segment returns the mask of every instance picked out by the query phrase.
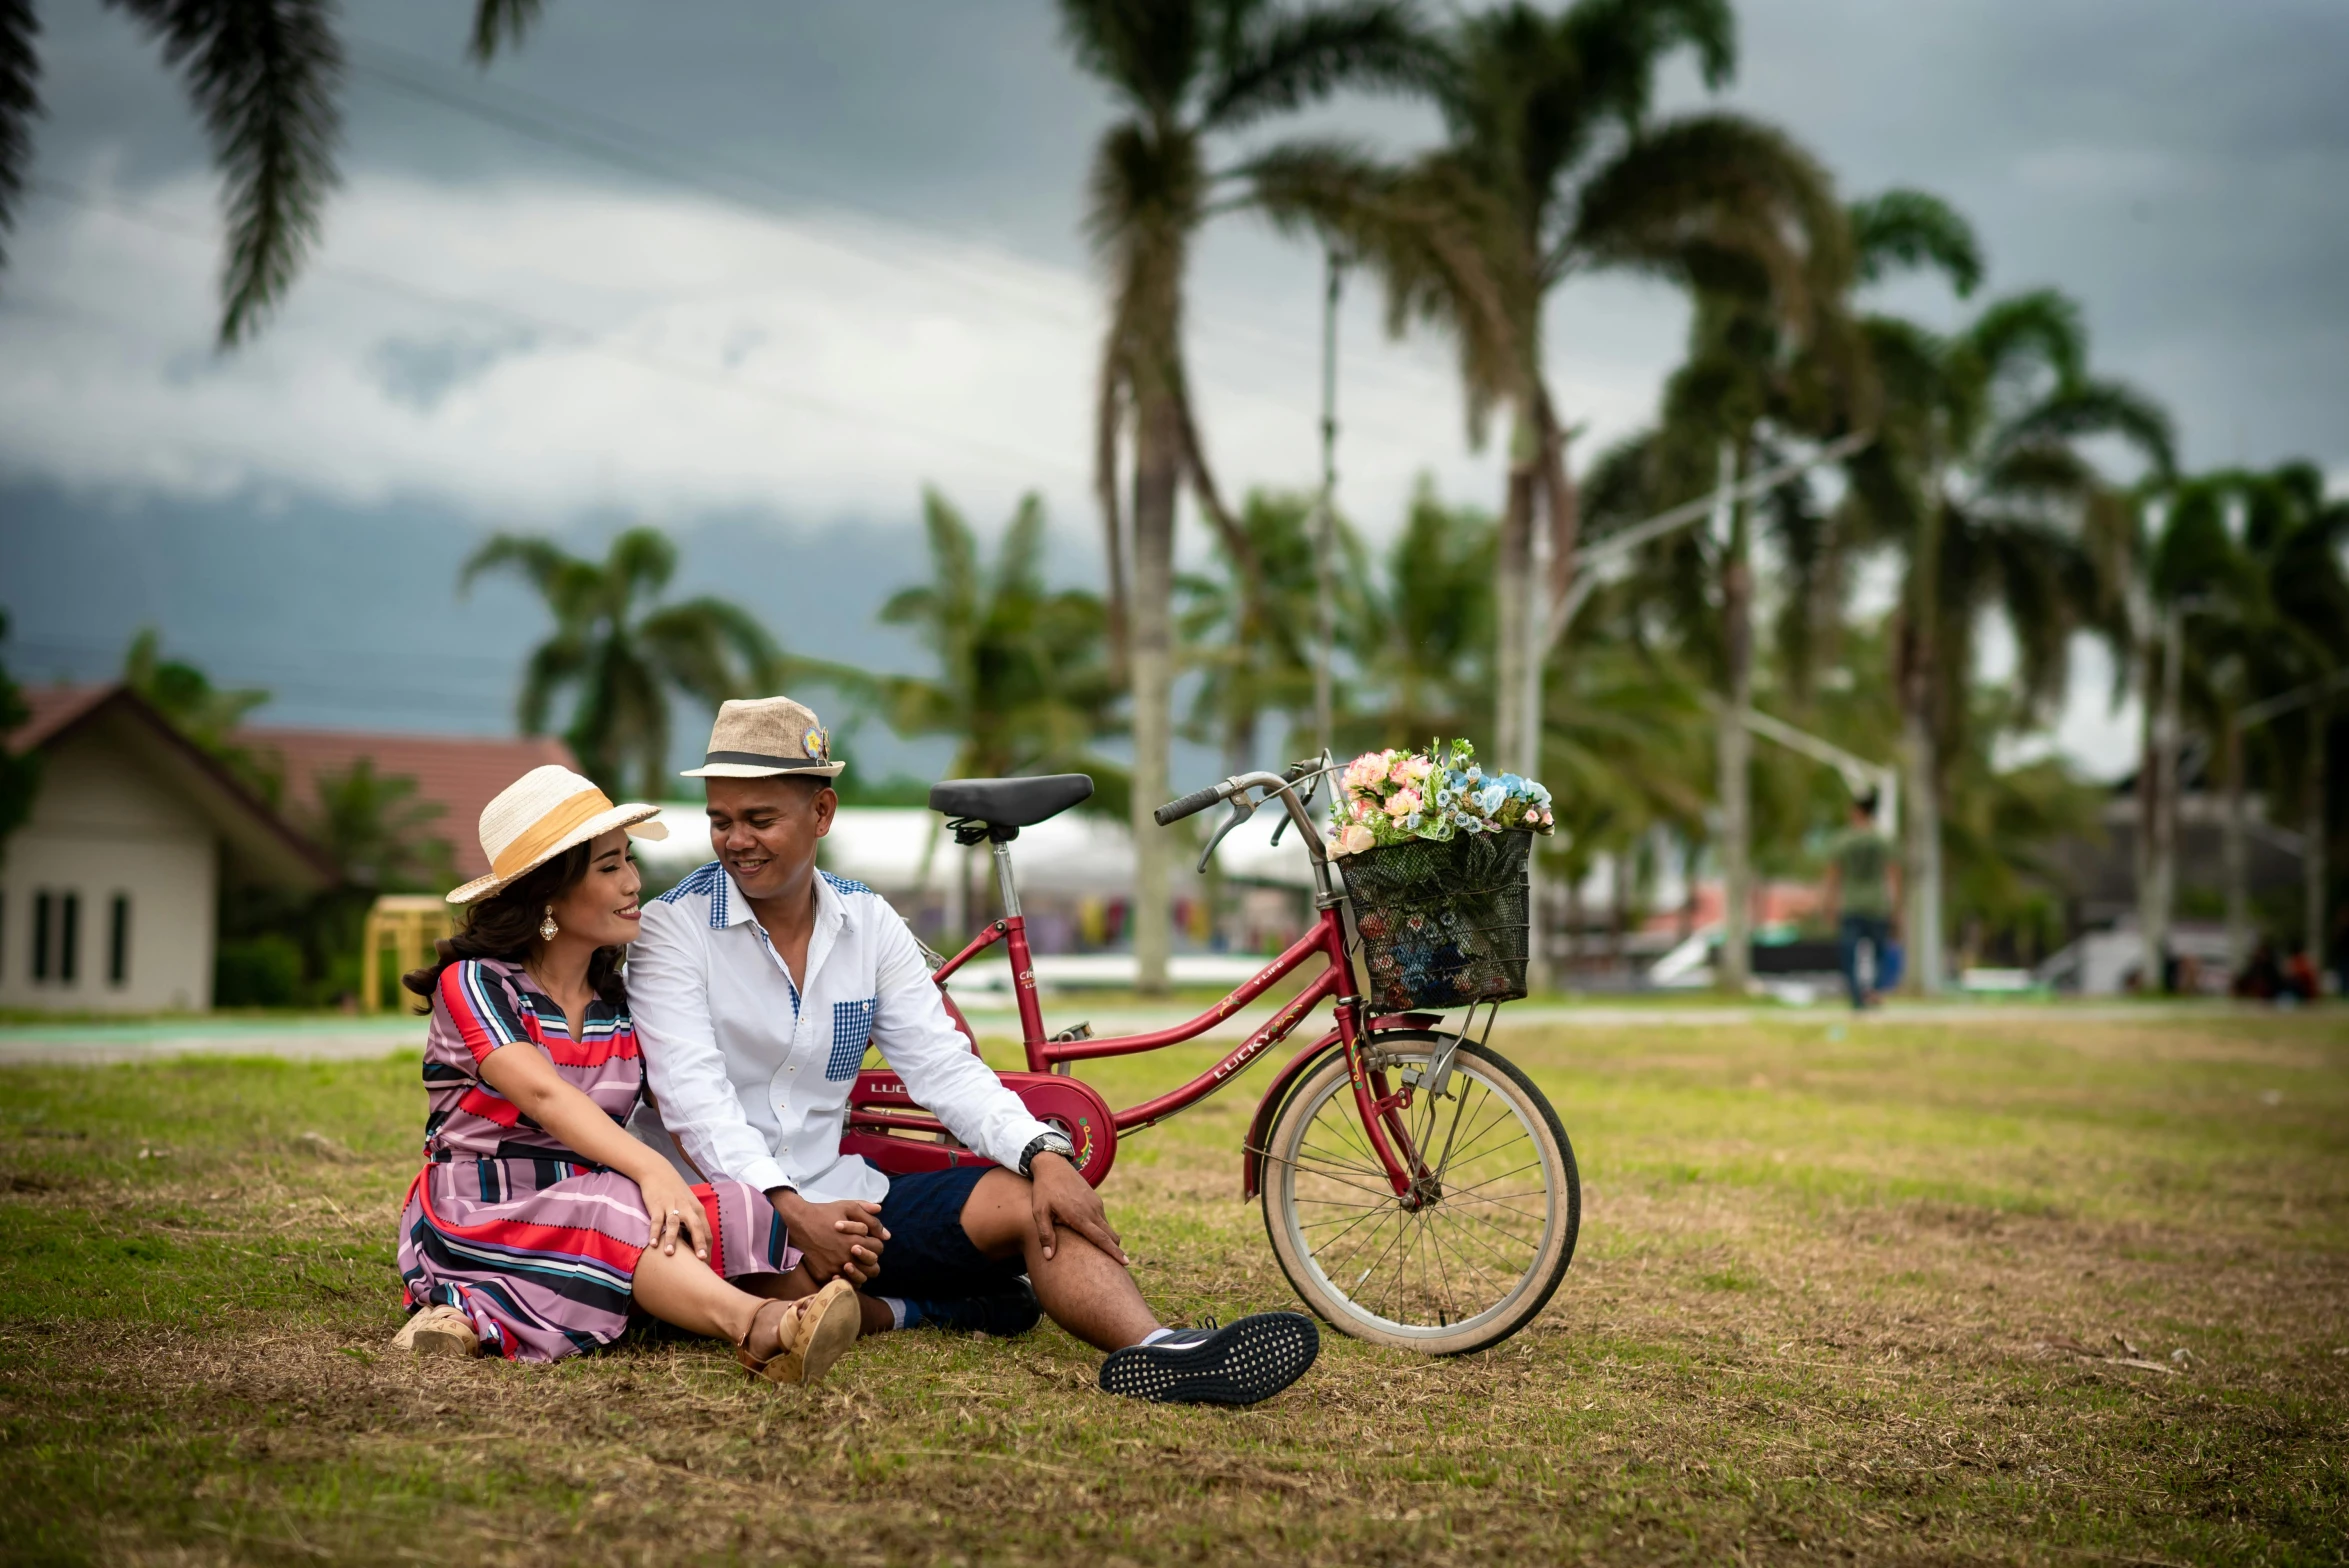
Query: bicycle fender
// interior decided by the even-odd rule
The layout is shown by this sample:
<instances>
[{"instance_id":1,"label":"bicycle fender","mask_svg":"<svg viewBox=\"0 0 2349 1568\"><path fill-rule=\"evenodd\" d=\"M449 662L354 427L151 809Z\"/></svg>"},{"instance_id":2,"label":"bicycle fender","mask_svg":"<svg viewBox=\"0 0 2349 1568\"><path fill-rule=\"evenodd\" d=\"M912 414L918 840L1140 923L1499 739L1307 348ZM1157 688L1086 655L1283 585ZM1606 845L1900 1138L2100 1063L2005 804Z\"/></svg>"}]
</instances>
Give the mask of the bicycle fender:
<instances>
[{"instance_id":1,"label":"bicycle fender","mask_svg":"<svg viewBox=\"0 0 2349 1568\"><path fill-rule=\"evenodd\" d=\"M1261 1098L1246 1135L1243 1152L1243 1201L1252 1201L1260 1195L1262 1185L1263 1151L1272 1127L1296 1082L1341 1042L1335 1029L1299 1052L1276 1075ZM1370 1031L1431 1028L1441 1022L1441 1015L1413 1013L1377 1017L1371 1021Z\"/></svg>"},{"instance_id":2,"label":"bicycle fender","mask_svg":"<svg viewBox=\"0 0 2349 1568\"><path fill-rule=\"evenodd\" d=\"M841 1135L840 1153L861 1156L889 1175L996 1163L952 1140L943 1127L912 1099L902 1079L889 1071L860 1071L850 1093L848 1124ZM1088 1183L1097 1187L1106 1177L1114 1161L1117 1142L1112 1110L1098 1092L1078 1079L1052 1074L1005 1072L998 1076L1037 1119L1064 1127L1077 1148L1076 1166Z\"/></svg>"}]
</instances>

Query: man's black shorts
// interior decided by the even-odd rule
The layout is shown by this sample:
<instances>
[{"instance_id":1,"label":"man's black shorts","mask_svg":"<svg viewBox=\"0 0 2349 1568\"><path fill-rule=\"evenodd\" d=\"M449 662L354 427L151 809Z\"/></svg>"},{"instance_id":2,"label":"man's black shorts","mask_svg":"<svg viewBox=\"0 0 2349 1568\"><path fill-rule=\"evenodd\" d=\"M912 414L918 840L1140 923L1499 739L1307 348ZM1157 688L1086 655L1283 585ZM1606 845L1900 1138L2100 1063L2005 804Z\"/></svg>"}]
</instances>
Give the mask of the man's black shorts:
<instances>
[{"instance_id":1,"label":"man's black shorts","mask_svg":"<svg viewBox=\"0 0 2349 1568\"><path fill-rule=\"evenodd\" d=\"M1011 1290L1026 1267L1021 1254L999 1261L989 1259L972 1244L960 1218L974 1186L993 1167L973 1165L890 1177L890 1187L881 1207L881 1224L888 1233L878 1274L863 1288L867 1294L922 1300L938 1300L997 1294Z\"/></svg>"}]
</instances>

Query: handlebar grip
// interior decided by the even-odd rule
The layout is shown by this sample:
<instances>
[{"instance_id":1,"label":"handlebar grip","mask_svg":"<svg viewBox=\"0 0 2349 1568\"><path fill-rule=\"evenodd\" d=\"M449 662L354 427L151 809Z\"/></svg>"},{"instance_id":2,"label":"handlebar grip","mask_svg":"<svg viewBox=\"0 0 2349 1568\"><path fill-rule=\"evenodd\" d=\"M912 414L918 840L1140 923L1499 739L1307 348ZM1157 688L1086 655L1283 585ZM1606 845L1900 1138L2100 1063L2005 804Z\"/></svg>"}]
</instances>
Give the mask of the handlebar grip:
<instances>
[{"instance_id":1,"label":"handlebar grip","mask_svg":"<svg viewBox=\"0 0 2349 1568\"><path fill-rule=\"evenodd\" d=\"M1165 827L1216 804L1222 797L1219 785L1197 791L1157 808L1152 815L1159 826Z\"/></svg>"}]
</instances>

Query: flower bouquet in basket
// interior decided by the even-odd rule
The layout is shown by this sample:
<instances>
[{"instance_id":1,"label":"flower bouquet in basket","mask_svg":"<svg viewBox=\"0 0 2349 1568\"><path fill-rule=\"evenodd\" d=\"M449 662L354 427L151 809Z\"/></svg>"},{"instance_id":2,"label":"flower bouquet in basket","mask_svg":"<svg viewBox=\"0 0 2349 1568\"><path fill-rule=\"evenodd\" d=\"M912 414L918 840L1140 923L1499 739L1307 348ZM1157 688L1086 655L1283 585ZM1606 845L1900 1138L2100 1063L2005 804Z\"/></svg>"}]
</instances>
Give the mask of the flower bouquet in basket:
<instances>
[{"instance_id":1,"label":"flower bouquet in basket","mask_svg":"<svg viewBox=\"0 0 2349 1568\"><path fill-rule=\"evenodd\" d=\"M1364 753L1347 766L1341 778L1329 847L1345 877L1364 951L1371 1001L1385 1008L1442 1008L1524 996L1529 934L1527 856L1532 835L1554 831L1551 797L1542 785L1509 773L1488 776L1476 763L1468 741L1432 742L1425 752L1390 750Z\"/></svg>"}]
</instances>

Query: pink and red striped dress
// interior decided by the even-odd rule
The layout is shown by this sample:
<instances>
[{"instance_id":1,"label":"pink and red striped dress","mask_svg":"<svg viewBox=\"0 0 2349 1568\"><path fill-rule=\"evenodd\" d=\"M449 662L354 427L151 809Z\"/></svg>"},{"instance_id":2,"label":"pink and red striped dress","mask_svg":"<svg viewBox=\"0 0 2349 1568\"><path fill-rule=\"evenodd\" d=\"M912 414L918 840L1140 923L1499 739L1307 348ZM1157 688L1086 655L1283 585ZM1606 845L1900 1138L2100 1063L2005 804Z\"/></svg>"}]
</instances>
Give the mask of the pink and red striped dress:
<instances>
[{"instance_id":1,"label":"pink and red striped dress","mask_svg":"<svg viewBox=\"0 0 2349 1568\"><path fill-rule=\"evenodd\" d=\"M545 1054L559 1074L622 1125L643 1094L643 1063L626 1005L598 999L588 1008L581 1038L574 1041L561 1008L531 985L520 966L493 960L462 960L443 969L434 1000L423 1065L428 1102L424 1167L411 1187L400 1223L399 1260L410 1311L436 1302L464 1311L484 1343L513 1360L549 1361L609 1344L627 1329L634 1266L652 1234L649 1214L636 1182L565 1148L479 1078L479 1063L498 1047L526 1043ZM695 1187L716 1237L711 1264L728 1278L787 1271L799 1260L769 1199L743 1182L722 1181Z\"/></svg>"}]
</instances>

